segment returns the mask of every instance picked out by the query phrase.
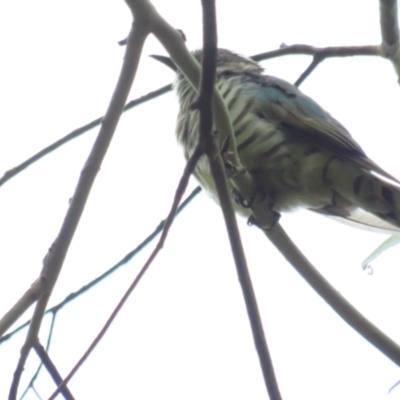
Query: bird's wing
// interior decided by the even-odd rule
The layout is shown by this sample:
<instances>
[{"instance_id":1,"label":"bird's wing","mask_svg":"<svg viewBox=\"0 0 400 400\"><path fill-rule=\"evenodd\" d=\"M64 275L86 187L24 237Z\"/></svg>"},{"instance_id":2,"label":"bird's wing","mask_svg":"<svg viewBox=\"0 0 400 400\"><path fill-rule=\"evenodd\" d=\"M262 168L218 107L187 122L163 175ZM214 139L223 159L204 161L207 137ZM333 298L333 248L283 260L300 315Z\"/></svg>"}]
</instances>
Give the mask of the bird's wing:
<instances>
[{"instance_id":1,"label":"bird's wing","mask_svg":"<svg viewBox=\"0 0 400 400\"><path fill-rule=\"evenodd\" d=\"M309 209L309 210L329 217L341 223L366 230L369 230L373 232L385 233L400 234L400 228L360 208L355 209L345 213L346 214L341 213L340 211L333 208L326 207L322 209Z\"/></svg>"},{"instance_id":2,"label":"bird's wing","mask_svg":"<svg viewBox=\"0 0 400 400\"><path fill-rule=\"evenodd\" d=\"M272 76L258 75L250 78L251 83L246 86L249 95L255 96L258 108L266 119L292 131L297 139L313 143L345 158L349 158L363 169L375 172L397 183L397 179L386 172L366 156L362 149L343 125L342 125L312 99L304 94L296 87L288 82Z\"/></svg>"}]
</instances>

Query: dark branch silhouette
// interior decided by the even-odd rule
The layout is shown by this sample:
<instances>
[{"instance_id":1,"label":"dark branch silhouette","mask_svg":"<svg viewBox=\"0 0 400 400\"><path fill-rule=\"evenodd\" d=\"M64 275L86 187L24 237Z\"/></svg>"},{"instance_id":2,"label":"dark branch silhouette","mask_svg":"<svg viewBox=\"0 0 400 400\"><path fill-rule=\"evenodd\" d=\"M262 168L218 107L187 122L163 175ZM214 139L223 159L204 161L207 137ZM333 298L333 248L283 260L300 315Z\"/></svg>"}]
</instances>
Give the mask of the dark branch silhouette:
<instances>
[{"instance_id":1,"label":"dark branch silhouette","mask_svg":"<svg viewBox=\"0 0 400 400\"><path fill-rule=\"evenodd\" d=\"M253 336L254 343L256 348L268 395L271 400L280 400L281 397L270 353L268 347L258 306L256 297L248 268L231 198L227 184L227 180L220 151L212 134L213 122L213 99L217 59L217 28L215 4L214 0L202 0L203 12L203 49L201 77L198 98L192 108L199 109L199 140L208 158L211 172L218 194L219 201L222 209L234 259L238 277L241 287Z\"/></svg>"}]
</instances>

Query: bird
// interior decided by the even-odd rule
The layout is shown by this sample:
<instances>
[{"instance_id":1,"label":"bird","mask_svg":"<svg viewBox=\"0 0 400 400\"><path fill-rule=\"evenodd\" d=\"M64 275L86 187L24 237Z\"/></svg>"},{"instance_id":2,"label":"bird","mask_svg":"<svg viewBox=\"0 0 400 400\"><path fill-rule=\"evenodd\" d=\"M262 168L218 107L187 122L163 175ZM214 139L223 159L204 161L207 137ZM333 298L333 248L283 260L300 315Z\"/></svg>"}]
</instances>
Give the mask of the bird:
<instances>
[{"instance_id":1,"label":"bird","mask_svg":"<svg viewBox=\"0 0 400 400\"><path fill-rule=\"evenodd\" d=\"M282 79L265 74L262 66L257 62L226 49L218 49L215 85L226 104L232 122L238 155L242 165L250 175L257 191L268 196L270 211L279 214L301 208L361 226L400 233L400 182L385 171L369 158L343 125L333 117L316 102L292 84ZM192 107L197 95L196 91L168 56L152 56L176 71L174 85L179 103L176 130L177 141L182 145L187 160L193 153L199 140L199 111ZM194 173L200 184L214 199L218 198L207 160L203 157L196 166ZM241 204L235 204L235 210L241 214L249 216L250 211ZM201 62L202 50L195 50L192 54L197 61ZM223 138L219 138L219 145L224 147Z\"/></svg>"}]
</instances>

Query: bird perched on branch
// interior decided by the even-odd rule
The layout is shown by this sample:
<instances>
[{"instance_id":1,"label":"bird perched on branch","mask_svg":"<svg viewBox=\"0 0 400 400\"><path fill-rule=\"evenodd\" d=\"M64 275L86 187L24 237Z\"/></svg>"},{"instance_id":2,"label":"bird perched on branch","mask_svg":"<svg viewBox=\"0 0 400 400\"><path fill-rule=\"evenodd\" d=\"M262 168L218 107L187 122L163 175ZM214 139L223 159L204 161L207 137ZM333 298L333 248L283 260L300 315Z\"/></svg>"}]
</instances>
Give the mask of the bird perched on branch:
<instances>
[{"instance_id":1,"label":"bird perched on branch","mask_svg":"<svg viewBox=\"0 0 400 400\"><path fill-rule=\"evenodd\" d=\"M342 125L314 101L293 85L281 79L264 74L261 66L254 61L223 49L219 49L215 85L226 103L232 122L238 155L241 163L252 177L256 190L272 198L271 209L278 213L301 207L323 214L344 219L368 226L400 232L400 183L367 157L363 150ZM199 111L191 108L197 94L189 82L168 57L153 56L158 60L175 69L178 74L175 85L180 105L176 132L178 140L183 146L186 159L192 154L198 141ZM216 198L215 188L206 160L201 159L194 172L203 187ZM193 56L201 62L202 51L194 51ZM246 215L250 212L236 204L236 210ZM218 138L222 147L224 138Z\"/></svg>"}]
</instances>

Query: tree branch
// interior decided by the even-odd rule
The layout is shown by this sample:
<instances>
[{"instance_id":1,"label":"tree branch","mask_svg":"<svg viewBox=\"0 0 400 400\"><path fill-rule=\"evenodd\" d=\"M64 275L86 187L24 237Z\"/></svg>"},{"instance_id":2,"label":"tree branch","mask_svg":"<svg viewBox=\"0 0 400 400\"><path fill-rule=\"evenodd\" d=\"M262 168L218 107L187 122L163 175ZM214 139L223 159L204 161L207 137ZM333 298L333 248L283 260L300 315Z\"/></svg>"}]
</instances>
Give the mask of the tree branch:
<instances>
[{"instance_id":1,"label":"tree branch","mask_svg":"<svg viewBox=\"0 0 400 400\"><path fill-rule=\"evenodd\" d=\"M61 391L74 375L89 356L103 337L123 306L146 272L157 255L164 245L166 239L170 228L175 217L178 206L185 191L189 180L197 162L203 153L198 146L197 148L187 163L175 194L174 201L166 221L160 238L155 248L137 276L123 296L99 333L86 351L63 381L59 385L54 393L50 397L48 400L54 400L57 395Z\"/></svg>"},{"instance_id":2,"label":"tree branch","mask_svg":"<svg viewBox=\"0 0 400 400\"><path fill-rule=\"evenodd\" d=\"M383 54L389 57L397 52L399 45L398 13L397 0L380 0L380 20L382 39Z\"/></svg>"},{"instance_id":3,"label":"tree branch","mask_svg":"<svg viewBox=\"0 0 400 400\"><path fill-rule=\"evenodd\" d=\"M400 367L400 347L368 320L354 307L343 297L339 293L318 271L306 258L288 236L279 224L269 231L263 230L264 233L287 260L309 284L333 309L337 314L367 340Z\"/></svg>"},{"instance_id":4,"label":"tree branch","mask_svg":"<svg viewBox=\"0 0 400 400\"><path fill-rule=\"evenodd\" d=\"M318 56L322 58L361 56L379 56L381 55L379 46L375 45L359 46L341 46L319 47L315 47L310 45L298 44L290 45L282 44L279 49L258 54L251 57L254 61L259 61L289 55L305 55Z\"/></svg>"},{"instance_id":5,"label":"tree branch","mask_svg":"<svg viewBox=\"0 0 400 400\"><path fill-rule=\"evenodd\" d=\"M314 56L312 61L305 71L304 71L296 81L294 84L295 86L299 87L305 80L317 67L324 59L317 55L315 56Z\"/></svg>"},{"instance_id":6,"label":"tree branch","mask_svg":"<svg viewBox=\"0 0 400 400\"><path fill-rule=\"evenodd\" d=\"M101 125L104 117L100 117L79 128L76 129L62 138L43 149L20 164L12 168L4 173L3 177L0 178L0 187L9 180L43 157L48 154L70 141L76 138L94 128ZM153 99L172 90L172 84L168 84L158 89L131 101L127 103L123 109L123 112L133 108L138 105Z\"/></svg>"},{"instance_id":7,"label":"tree branch","mask_svg":"<svg viewBox=\"0 0 400 400\"><path fill-rule=\"evenodd\" d=\"M29 389L35 390L34 387L34 383L39 375L40 372L43 365L43 363L40 363L36 371L33 375L30 381L20 398L20 400L23 400L26 394L28 393ZM53 313L52 316L46 346L46 351L48 352L50 348L51 340L53 335L56 318L57 313Z\"/></svg>"},{"instance_id":8,"label":"tree branch","mask_svg":"<svg viewBox=\"0 0 400 400\"><path fill-rule=\"evenodd\" d=\"M45 314L50 313L57 313L62 308L89 290L109 276L122 266L126 264L146 246L152 242L159 233L161 233L165 225L166 220L162 220L153 232L146 238L134 249L127 254L117 263L105 272L91 281L75 292L68 295L64 300L57 304L46 310ZM176 212L176 217L202 190L198 185L187 198L181 203ZM1 337L0 340L0 345L11 338L11 337L30 324L31 320L28 320L8 334Z\"/></svg>"},{"instance_id":9,"label":"tree branch","mask_svg":"<svg viewBox=\"0 0 400 400\"><path fill-rule=\"evenodd\" d=\"M217 33L215 4L214 0L202 0L203 12L203 47L202 70L198 97L195 106L199 111L199 141L207 156L225 221L238 276L246 306L254 341L268 394L271 400L280 400L281 396L275 375L271 357L269 352L259 311L238 228L230 194L224 167L220 151L212 134L213 120L213 98L217 57Z\"/></svg>"},{"instance_id":10,"label":"tree branch","mask_svg":"<svg viewBox=\"0 0 400 400\"><path fill-rule=\"evenodd\" d=\"M381 49L383 55L391 60L398 76L400 81L400 53L399 34L398 13L397 0L380 0L380 20L382 40Z\"/></svg>"},{"instance_id":11,"label":"tree branch","mask_svg":"<svg viewBox=\"0 0 400 400\"><path fill-rule=\"evenodd\" d=\"M23 368L31 348L35 343L48 300L56 282L69 247L82 214L88 197L98 171L104 158L121 114L132 84L137 68L143 44L148 32L147 27L139 21L135 23L130 35L129 44L126 50L126 54L118 82L95 143L83 169L64 221L58 235L45 258L44 263L39 279L32 284L32 289L35 293L39 293L39 300L34 313L20 357L10 390L9 399L15 400Z\"/></svg>"},{"instance_id":12,"label":"tree branch","mask_svg":"<svg viewBox=\"0 0 400 400\"><path fill-rule=\"evenodd\" d=\"M62 382L62 378L53 362L52 361L47 352L41 344L37 341L33 347L40 359L43 364L46 368L53 380L56 385L58 385ZM74 397L66 385L60 392L66 400L74 400Z\"/></svg>"}]
</instances>

